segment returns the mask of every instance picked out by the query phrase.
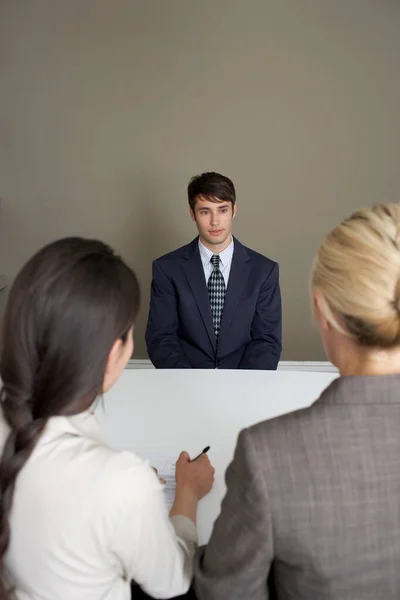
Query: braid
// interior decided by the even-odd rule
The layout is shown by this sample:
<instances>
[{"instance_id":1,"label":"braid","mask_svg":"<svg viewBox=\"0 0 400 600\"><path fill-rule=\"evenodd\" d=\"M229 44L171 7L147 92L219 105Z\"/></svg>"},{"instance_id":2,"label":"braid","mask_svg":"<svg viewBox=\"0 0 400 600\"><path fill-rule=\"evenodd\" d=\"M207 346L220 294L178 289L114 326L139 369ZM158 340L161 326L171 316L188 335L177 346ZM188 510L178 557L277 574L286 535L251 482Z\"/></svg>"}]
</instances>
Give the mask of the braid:
<instances>
[{"instance_id":1,"label":"braid","mask_svg":"<svg viewBox=\"0 0 400 600\"><path fill-rule=\"evenodd\" d=\"M0 600L9 600L14 593L10 586L14 584L12 572L8 572L5 558L10 542L10 517L17 478L32 453L49 419L55 416L68 416L80 413L90 405L102 390L108 357L113 344L132 329L139 306L140 292L136 276L110 248L101 242L79 238L66 238L50 244L35 254L24 266L14 281L8 297L0 338L0 379L3 386L0 391L0 412L10 431L0 459Z\"/></svg>"},{"instance_id":2,"label":"braid","mask_svg":"<svg viewBox=\"0 0 400 600\"><path fill-rule=\"evenodd\" d=\"M7 584L4 571L3 558L8 548L10 540L10 528L9 519L17 476L30 456L46 422L44 418L34 419L32 412L32 401L3 386L0 395L0 402L4 418L10 428L10 432L6 441L0 461L0 563L1 567L0 588L0 600L7 600L12 592Z\"/></svg>"}]
</instances>

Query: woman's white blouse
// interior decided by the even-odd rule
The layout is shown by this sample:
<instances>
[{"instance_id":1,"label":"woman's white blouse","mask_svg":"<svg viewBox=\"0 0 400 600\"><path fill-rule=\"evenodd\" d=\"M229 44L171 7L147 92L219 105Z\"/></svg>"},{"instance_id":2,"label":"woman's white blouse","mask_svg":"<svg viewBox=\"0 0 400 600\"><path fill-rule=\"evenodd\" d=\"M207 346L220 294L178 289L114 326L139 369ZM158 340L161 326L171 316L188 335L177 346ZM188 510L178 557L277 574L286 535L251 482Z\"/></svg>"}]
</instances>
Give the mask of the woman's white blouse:
<instances>
[{"instance_id":1,"label":"woman's white blouse","mask_svg":"<svg viewBox=\"0 0 400 600\"><path fill-rule=\"evenodd\" d=\"M10 581L15 587L18 600L128 600L130 596L130 581L135 580L150 595L156 598L166 598L186 593L192 577L192 563L197 544L197 535L194 523L186 517L180 516L169 519L160 482L148 463L131 453L110 449L102 440L98 423L93 413L85 412L70 418L62 417L51 418L31 456L17 478L11 515L11 541L5 559ZM0 434L2 445L8 432L3 423Z\"/></svg>"}]
</instances>

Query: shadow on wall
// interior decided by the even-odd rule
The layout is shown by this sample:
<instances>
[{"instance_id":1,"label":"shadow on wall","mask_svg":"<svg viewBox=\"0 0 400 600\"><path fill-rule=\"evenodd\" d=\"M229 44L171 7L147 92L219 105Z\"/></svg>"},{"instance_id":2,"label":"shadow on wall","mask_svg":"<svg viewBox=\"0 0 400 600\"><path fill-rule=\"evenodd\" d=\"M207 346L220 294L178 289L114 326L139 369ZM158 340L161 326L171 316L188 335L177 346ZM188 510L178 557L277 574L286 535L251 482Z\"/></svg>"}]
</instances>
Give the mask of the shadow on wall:
<instances>
[{"instance_id":1,"label":"shadow on wall","mask_svg":"<svg viewBox=\"0 0 400 600\"><path fill-rule=\"evenodd\" d=\"M0 314L1 316L4 312L5 306L6 306L7 296L7 292L8 284L7 279L4 275L0 275Z\"/></svg>"},{"instance_id":2,"label":"shadow on wall","mask_svg":"<svg viewBox=\"0 0 400 600\"><path fill-rule=\"evenodd\" d=\"M0 289L0 315L1 317L4 313L5 307L6 307L7 297L7 291L6 289L2 289L1 291Z\"/></svg>"},{"instance_id":3,"label":"shadow on wall","mask_svg":"<svg viewBox=\"0 0 400 600\"><path fill-rule=\"evenodd\" d=\"M142 296L141 308L136 325L135 336L135 350L134 355L137 360L147 358L146 346L144 337L148 314L151 281L152 263L156 258L185 244L195 237L196 233L190 218L185 192L186 182L182 183L183 194L176 195L176 185L172 185L172 180L159 169L137 174L130 192L131 209L118 245L123 256L134 269L139 279Z\"/></svg>"}]
</instances>

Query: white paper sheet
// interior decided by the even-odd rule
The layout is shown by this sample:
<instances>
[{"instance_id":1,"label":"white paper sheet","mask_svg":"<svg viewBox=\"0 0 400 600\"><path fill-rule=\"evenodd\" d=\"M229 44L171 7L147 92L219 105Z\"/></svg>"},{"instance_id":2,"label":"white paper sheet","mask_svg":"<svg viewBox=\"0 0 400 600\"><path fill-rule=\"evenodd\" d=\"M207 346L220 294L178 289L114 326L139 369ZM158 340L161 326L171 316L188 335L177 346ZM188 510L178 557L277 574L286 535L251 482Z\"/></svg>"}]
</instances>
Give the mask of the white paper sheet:
<instances>
[{"instance_id":1,"label":"white paper sheet","mask_svg":"<svg viewBox=\"0 0 400 600\"><path fill-rule=\"evenodd\" d=\"M169 451L155 451L150 449L147 451L142 451L136 453L149 462L151 466L157 469L158 477L165 480L164 489L165 498L168 509L170 510L174 501L176 488L175 473L175 464L178 457L177 453Z\"/></svg>"},{"instance_id":2,"label":"white paper sheet","mask_svg":"<svg viewBox=\"0 0 400 600\"><path fill-rule=\"evenodd\" d=\"M153 460L149 459L151 466L157 469L158 473L158 477L163 479L167 482L164 485L164 490L166 503L170 511L175 498L176 485L175 476L175 457L172 461L169 457L169 459Z\"/></svg>"}]
</instances>

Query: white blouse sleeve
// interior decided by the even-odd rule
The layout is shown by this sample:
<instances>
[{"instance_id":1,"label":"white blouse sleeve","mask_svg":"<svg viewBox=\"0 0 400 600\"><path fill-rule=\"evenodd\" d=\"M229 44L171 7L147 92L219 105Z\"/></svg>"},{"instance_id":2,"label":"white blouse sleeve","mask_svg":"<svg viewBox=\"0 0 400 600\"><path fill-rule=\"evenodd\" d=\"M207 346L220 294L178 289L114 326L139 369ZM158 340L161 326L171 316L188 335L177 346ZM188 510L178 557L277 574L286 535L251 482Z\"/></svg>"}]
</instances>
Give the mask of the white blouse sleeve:
<instances>
[{"instance_id":1,"label":"white blouse sleeve","mask_svg":"<svg viewBox=\"0 0 400 600\"><path fill-rule=\"evenodd\" d=\"M123 577L128 580L134 580L147 593L155 598L169 598L187 593L192 580L194 556L197 548L197 533L195 525L189 518L182 516L175 516L170 519L164 497L163 487L153 470L145 463L141 461L128 470L125 470L118 479L118 512L112 540L112 553L121 567Z\"/></svg>"}]
</instances>

